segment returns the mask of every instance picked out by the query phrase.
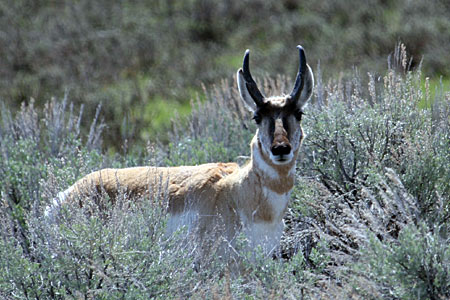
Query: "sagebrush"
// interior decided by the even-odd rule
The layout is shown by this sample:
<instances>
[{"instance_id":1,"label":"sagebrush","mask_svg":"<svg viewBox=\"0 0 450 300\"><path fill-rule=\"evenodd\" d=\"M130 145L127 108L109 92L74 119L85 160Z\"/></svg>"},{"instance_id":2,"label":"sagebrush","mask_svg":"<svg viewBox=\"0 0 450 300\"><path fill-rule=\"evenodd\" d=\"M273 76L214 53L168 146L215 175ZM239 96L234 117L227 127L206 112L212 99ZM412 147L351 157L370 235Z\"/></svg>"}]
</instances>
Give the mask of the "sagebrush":
<instances>
[{"instance_id":1,"label":"sagebrush","mask_svg":"<svg viewBox=\"0 0 450 300\"><path fill-rule=\"evenodd\" d=\"M244 161L254 128L251 119L240 105L235 86L227 81L205 89L206 102L193 103L193 113L186 124L175 121L169 145L150 143L145 149L125 155L101 153L101 134L106 125L100 121L101 111L92 124L90 133L83 133L80 127L82 109L70 104L68 98L49 101L44 110L26 104L16 113L2 106L0 129L0 196L0 296L13 299L45 299L49 298L102 299L234 298L265 299L347 299L444 299L450 297L450 198L450 129L450 93L447 86L432 93L419 70L409 71L405 52L400 46L397 58L382 77L355 75L348 81L337 78L324 83L319 76L312 104L306 110L303 125L307 135L297 167L297 183L285 222L287 226L278 256L268 261L256 253L238 252L249 271L241 277L231 275L226 264L212 257L208 268L196 268L189 241L183 240L182 231L172 237L165 234L166 212L151 205L152 199L142 199L145 205L111 206L106 220L94 206L88 215L80 208L68 208L59 225L48 225L42 216L44 209L56 194L90 171L108 166L121 167L141 164L164 165L194 164L215 161ZM289 80L278 77L263 79L264 90L279 94L290 91Z\"/></svg>"}]
</instances>

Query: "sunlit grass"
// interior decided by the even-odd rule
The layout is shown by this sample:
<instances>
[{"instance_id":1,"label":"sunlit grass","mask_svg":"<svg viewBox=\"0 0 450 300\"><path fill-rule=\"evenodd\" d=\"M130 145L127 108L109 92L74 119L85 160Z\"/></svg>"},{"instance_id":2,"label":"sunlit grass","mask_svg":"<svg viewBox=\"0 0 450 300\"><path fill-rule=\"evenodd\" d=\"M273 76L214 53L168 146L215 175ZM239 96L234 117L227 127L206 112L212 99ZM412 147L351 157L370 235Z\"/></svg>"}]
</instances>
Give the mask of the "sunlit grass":
<instances>
[{"instance_id":1,"label":"sunlit grass","mask_svg":"<svg viewBox=\"0 0 450 300\"><path fill-rule=\"evenodd\" d=\"M421 88L424 96L422 100L418 104L420 108L431 108L437 96L438 97L442 97L446 91L448 92L450 88L450 77L442 77L442 76L430 78L422 75Z\"/></svg>"}]
</instances>

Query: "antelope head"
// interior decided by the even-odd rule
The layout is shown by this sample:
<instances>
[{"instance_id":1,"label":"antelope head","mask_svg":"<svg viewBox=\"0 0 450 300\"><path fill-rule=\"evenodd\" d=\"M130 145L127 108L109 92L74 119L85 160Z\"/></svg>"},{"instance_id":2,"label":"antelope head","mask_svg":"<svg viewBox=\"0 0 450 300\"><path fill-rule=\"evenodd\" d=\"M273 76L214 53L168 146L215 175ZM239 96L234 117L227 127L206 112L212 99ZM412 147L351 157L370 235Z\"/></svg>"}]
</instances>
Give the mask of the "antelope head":
<instances>
[{"instance_id":1,"label":"antelope head","mask_svg":"<svg viewBox=\"0 0 450 300\"><path fill-rule=\"evenodd\" d=\"M253 117L258 127L257 134L257 139L263 156L269 159L272 165L284 165L291 164L295 161L303 136L303 132L300 124L303 112L302 110L311 95L314 84L313 74L311 69L306 63L306 57L303 49L299 44L298 49L300 58L298 71L292 92L288 95L266 97L261 93L251 75L249 67L249 50L246 51L243 62L243 68L239 69L237 73L237 78L238 88L241 96L249 110L253 112Z\"/></svg>"}]
</instances>

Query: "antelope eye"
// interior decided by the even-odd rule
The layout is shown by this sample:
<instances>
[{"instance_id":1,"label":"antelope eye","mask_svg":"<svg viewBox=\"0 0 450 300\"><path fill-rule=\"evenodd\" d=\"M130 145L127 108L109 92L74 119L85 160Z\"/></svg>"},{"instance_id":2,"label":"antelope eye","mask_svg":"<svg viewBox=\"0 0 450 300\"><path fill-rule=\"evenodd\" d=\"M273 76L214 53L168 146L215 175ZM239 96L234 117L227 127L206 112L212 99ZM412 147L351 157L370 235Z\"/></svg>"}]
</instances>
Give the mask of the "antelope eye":
<instances>
[{"instance_id":1,"label":"antelope eye","mask_svg":"<svg viewBox=\"0 0 450 300\"><path fill-rule=\"evenodd\" d=\"M254 114L252 119L255 120L256 124L260 124L261 122L261 116L257 113Z\"/></svg>"},{"instance_id":2,"label":"antelope eye","mask_svg":"<svg viewBox=\"0 0 450 300\"><path fill-rule=\"evenodd\" d=\"M295 118L299 121L301 121L302 117L303 113L304 115L303 111L302 111L299 109L295 111L294 114Z\"/></svg>"},{"instance_id":3,"label":"antelope eye","mask_svg":"<svg viewBox=\"0 0 450 300\"><path fill-rule=\"evenodd\" d=\"M269 118L269 126L268 128L269 132L269 136L272 136L274 134L275 128L275 119L273 118Z\"/></svg>"}]
</instances>

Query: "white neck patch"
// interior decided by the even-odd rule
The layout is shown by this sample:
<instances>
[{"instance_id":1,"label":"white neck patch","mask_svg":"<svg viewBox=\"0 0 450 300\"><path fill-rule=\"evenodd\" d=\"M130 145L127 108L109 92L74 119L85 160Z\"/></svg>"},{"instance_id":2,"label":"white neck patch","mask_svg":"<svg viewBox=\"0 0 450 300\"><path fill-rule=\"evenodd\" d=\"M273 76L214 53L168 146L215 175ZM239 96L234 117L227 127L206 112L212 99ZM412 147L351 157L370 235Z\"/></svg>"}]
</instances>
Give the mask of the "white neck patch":
<instances>
[{"instance_id":1,"label":"white neck patch","mask_svg":"<svg viewBox=\"0 0 450 300\"><path fill-rule=\"evenodd\" d=\"M278 179L279 175L277 171L271 166L265 162L262 156L261 151L264 151L258 146L257 142L253 144L252 151L254 163L257 167L259 169L269 178L272 179Z\"/></svg>"},{"instance_id":2,"label":"white neck patch","mask_svg":"<svg viewBox=\"0 0 450 300\"><path fill-rule=\"evenodd\" d=\"M278 179L281 177L280 176L273 166L269 165L263 158L261 152L261 151L265 151L259 147L258 142L254 142L252 148L253 162L259 170L261 170L263 174L267 177L272 180ZM296 164L294 163L293 163L288 173L288 176L294 176L295 174L295 168Z\"/></svg>"},{"instance_id":3,"label":"white neck patch","mask_svg":"<svg viewBox=\"0 0 450 300\"><path fill-rule=\"evenodd\" d=\"M287 206L290 199L292 189L288 192L283 194L279 194L266 187L263 187L263 195L265 196L273 211L274 212L275 220L280 220L284 217L284 212Z\"/></svg>"}]
</instances>

